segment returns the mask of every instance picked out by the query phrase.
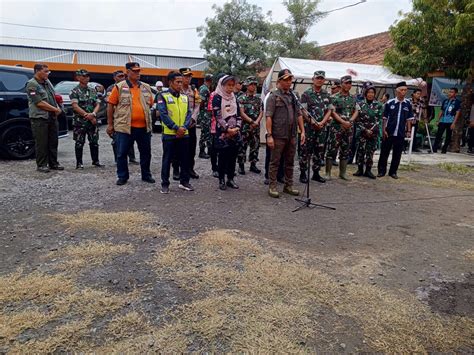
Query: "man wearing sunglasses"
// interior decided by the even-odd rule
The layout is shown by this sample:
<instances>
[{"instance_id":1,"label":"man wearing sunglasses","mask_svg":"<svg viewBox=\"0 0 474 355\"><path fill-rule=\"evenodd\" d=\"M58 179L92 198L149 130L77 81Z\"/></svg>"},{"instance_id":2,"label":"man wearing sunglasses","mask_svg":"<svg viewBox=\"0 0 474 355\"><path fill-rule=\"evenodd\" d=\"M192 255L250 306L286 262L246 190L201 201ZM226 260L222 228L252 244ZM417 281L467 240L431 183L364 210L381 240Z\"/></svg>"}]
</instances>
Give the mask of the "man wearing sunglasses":
<instances>
[{"instance_id":1,"label":"man wearing sunglasses","mask_svg":"<svg viewBox=\"0 0 474 355\"><path fill-rule=\"evenodd\" d=\"M99 132L97 122L97 114L100 108L100 100L95 89L88 86L90 80L90 76L87 70L83 69L78 69L76 73L79 84L74 88L69 95L72 103L72 107L74 111L73 126L73 138L75 142L76 169L83 169L83 147L87 136L89 142L92 165L99 167L104 167L99 161L99 147L98 143L99 137Z\"/></svg>"},{"instance_id":2,"label":"man wearing sunglasses","mask_svg":"<svg viewBox=\"0 0 474 355\"><path fill-rule=\"evenodd\" d=\"M113 78L115 82L115 83L109 86L106 90L106 102L108 102L108 99L112 91L112 90L116 84L126 79L126 77L125 73L121 70L118 70L113 73ZM139 164L135 156L134 146L133 143L128 153L128 155L129 163L134 164ZM112 142L111 143L113 150L115 163L117 163L117 151L115 139L115 133L112 138Z\"/></svg>"},{"instance_id":3,"label":"man wearing sunglasses","mask_svg":"<svg viewBox=\"0 0 474 355\"><path fill-rule=\"evenodd\" d=\"M35 141L35 145L37 169L40 172L47 173L51 170L65 170L57 161L58 135L58 123L57 118L62 112L56 101L54 88L48 78L50 73L49 69L47 65L38 63L34 65L34 77L27 82L26 87L26 92L28 97L29 113L32 131Z\"/></svg>"},{"instance_id":4,"label":"man wearing sunglasses","mask_svg":"<svg viewBox=\"0 0 474 355\"><path fill-rule=\"evenodd\" d=\"M127 183L129 176L127 157L128 152L134 141L136 141L140 155L141 177L143 181L150 183L155 183L150 170L151 156L151 136L152 126L151 113L150 109L153 104L153 94L149 85L140 81L140 73L141 69L139 63L135 62L126 63L127 79L116 84L111 93L108 100L107 114L108 120L107 134L111 137L116 133L117 157L117 185L123 185Z\"/></svg>"}]
</instances>

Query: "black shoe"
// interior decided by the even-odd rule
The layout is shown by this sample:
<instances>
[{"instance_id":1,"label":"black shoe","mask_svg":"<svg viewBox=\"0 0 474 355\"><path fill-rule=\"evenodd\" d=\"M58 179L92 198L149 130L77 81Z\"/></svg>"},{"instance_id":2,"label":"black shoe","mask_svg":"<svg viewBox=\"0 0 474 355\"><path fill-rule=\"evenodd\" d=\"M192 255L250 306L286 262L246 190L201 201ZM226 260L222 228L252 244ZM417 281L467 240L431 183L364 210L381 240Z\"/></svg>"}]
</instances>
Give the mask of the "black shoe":
<instances>
[{"instance_id":1,"label":"black shoe","mask_svg":"<svg viewBox=\"0 0 474 355\"><path fill-rule=\"evenodd\" d=\"M200 151L199 156L199 158L204 159L209 159L210 157L209 155L204 152L206 151Z\"/></svg>"},{"instance_id":2,"label":"black shoe","mask_svg":"<svg viewBox=\"0 0 474 355\"><path fill-rule=\"evenodd\" d=\"M380 173L380 171L377 175L377 177L379 177L380 178L385 176L385 173Z\"/></svg>"},{"instance_id":3,"label":"black shoe","mask_svg":"<svg viewBox=\"0 0 474 355\"><path fill-rule=\"evenodd\" d=\"M365 176L371 179L376 179L376 176L370 171L372 170L368 168L367 167L365 172L364 175Z\"/></svg>"},{"instance_id":4,"label":"black shoe","mask_svg":"<svg viewBox=\"0 0 474 355\"><path fill-rule=\"evenodd\" d=\"M219 186L220 190L226 190L226 184L224 179L219 179Z\"/></svg>"},{"instance_id":5,"label":"black shoe","mask_svg":"<svg viewBox=\"0 0 474 355\"><path fill-rule=\"evenodd\" d=\"M127 182L127 180L123 179L118 179L116 183L116 185L120 185L118 186L125 185Z\"/></svg>"},{"instance_id":6,"label":"black shoe","mask_svg":"<svg viewBox=\"0 0 474 355\"><path fill-rule=\"evenodd\" d=\"M394 179L398 179L398 178L397 174L390 174L388 175Z\"/></svg>"},{"instance_id":7,"label":"black shoe","mask_svg":"<svg viewBox=\"0 0 474 355\"><path fill-rule=\"evenodd\" d=\"M218 171L213 171L212 174L213 177L218 178L219 178L219 174Z\"/></svg>"},{"instance_id":8,"label":"black shoe","mask_svg":"<svg viewBox=\"0 0 474 355\"><path fill-rule=\"evenodd\" d=\"M227 186L232 188L235 189L239 189L239 186L231 179L232 180L228 180L226 184Z\"/></svg>"},{"instance_id":9,"label":"black shoe","mask_svg":"<svg viewBox=\"0 0 474 355\"><path fill-rule=\"evenodd\" d=\"M258 168L257 167L255 163L252 163L249 170L252 172L257 173L255 174L260 174L261 172L262 171Z\"/></svg>"},{"instance_id":10,"label":"black shoe","mask_svg":"<svg viewBox=\"0 0 474 355\"><path fill-rule=\"evenodd\" d=\"M59 165L57 165L49 167L50 171L51 170L63 171L64 169L64 167Z\"/></svg>"},{"instance_id":11,"label":"black shoe","mask_svg":"<svg viewBox=\"0 0 474 355\"><path fill-rule=\"evenodd\" d=\"M277 182L284 184L285 183L284 178L285 177L277 177Z\"/></svg>"},{"instance_id":12,"label":"black shoe","mask_svg":"<svg viewBox=\"0 0 474 355\"><path fill-rule=\"evenodd\" d=\"M242 175L245 175L245 170L244 163L239 163L238 173Z\"/></svg>"},{"instance_id":13,"label":"black shoe","mask_svg":"<svg viewBox=\"0 0 474 355\"><path fill-rule=\"evenodd\" d=\"M441 151L441 154L447 154L447 152L445 151Z\"/></svg>"},{"instance_id":14,"label":"black shoe","mask_svg":"<svg viewBox=\"0 0 474 355\"><path fill-rule=\"evenodd\" d=\"M96 167L104 167L104 166L102 163L101 165L99 161L95 162L93 162L92 165Z\"/></svg>"},{"instance_id":15,"label":"black shoe","mask_svg":"<svg viewBox=\"0 0 474 355\"><path fill-rule=\"evenodd\" d=\"M364 165L358 165L358 170L352 175L355 176L362 176L364 175L363 166Z\"/></svg>"},{"instance_id":16,"label":"black shoe","mask_svg":"<svg viewBox=\"0 0 474 355\"><path fill-rule=\"evenodd\" d=\"M302 171L300 174L299 181L304 184L306 184L308 182L308 178L305 171Z\"/></svg>"},{"instance_id":17,"label":"black shoe","mask_svg":"<svg viewBox=\"0 0 474 355\"><path fill-rule=\"evenodd\" d=\"M140 164L137 160L133 159L129 159L129 163L135 165L139 165Z\"/></svg>"},{"instance_id":18,"label":"black shoe","mask_svg":"<svg viewBox=\"0 0 474 355\"><path fill-rule=\"evenodd\" d=\"M83 170L84 168L83 164L81 163L77 163L76 165L76 169L78 169Z\"/></svg>"},{"instance_id":19,"label":"black shoe","mask_svg":"<svg viewBox=\"0 0 474 355\"><path fill-rule=\"evenodd\" d=\"M182 189L186 191L194 191L194 189L192 185L188 183L181 183L177 186L181 189Z\"/></svg>"},{"instance_id":20,"label":"black shoe","mask_svg":"<svg viewBox=\"0 0 474 355\"><path fill-rule=\"evenodd\" d=\"M160 193L165 194L169 194L170 188L169 190L169 186L162 186L160 192Z\"/></svg>"},{"instance_id":21,"label":"black shoe","mask_svg":"<svg viewBox=\"0 0 474 355\"><path fill-rule=\"evenodd\" d=\"M156 182L155 179L150 176L151 177L142 178L142 181L153 184Z\"/></svg>"},{"instance_id":22,"label":"black shoe","mask_svg":"<svg viewBox=\"0 0 474 355\"><path fill-rule=\"evenodd\" d=\"M320 183L324 183L326 182L326 178L325 180L324 178L320 176L319 171L314 171L313 173L312 180L315 181L319 182Z\"/></svg>"},{"instance_id":23,"label":"black shoe","mask_svg":"<svg viewBox=\"0 0 474 355\"><path fill-rule=\"evenodd\" d=\"M50 169L46 166L39 166L41 167L37 167L37 171L40 172L45 173L49 173L50 171Z\"/></svg>"},{"instance_id":24,"label":"black shoe","mask_svg":"<svg viewBox=\"0 0 474 355\"><path fill-rule=\"evenodd\" d=\"M193 170L191 170L189 175L191 175L189 176L193 179L199 179L199 175Z\"/></svg>"},{"instance_id":25,"label":"black shoe","mask_svg":"<svg viewBox=\"0 0 474 355\"><path fill-rule=\"evenodd\" d=\"M413 149L412 152L419 153L421 152L421 150L417 148L415 149Z\"/></svg>"}]
</instances>

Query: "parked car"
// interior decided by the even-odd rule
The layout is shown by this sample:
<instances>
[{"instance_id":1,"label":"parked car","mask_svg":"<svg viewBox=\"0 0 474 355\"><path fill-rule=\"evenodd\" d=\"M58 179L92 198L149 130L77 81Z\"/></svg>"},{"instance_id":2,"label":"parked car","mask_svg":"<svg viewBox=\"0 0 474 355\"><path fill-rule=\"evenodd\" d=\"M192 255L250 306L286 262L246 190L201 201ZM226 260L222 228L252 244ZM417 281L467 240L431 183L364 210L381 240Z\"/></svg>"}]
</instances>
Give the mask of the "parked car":
<instances>
[{"instance_id":1,"label":"parked car","mask_svg":"<svg viewBox=\"0 0 474 355\"><path fill-rule=\"evenodd\" d=\"M54 88L56 93L62 96L62 98L68 124L68 127L72 129L72 121L74 114L72 107L72 103L69 95L73 88L77 86L80 83L77 81L60 81ZM101 84L94 82L89 82L87 85L95 90L96 86Z\"/></svg>"},{"instance_id":2,"label":"parked car","mask_svg":"<svg viewBox=\"0 0 474 355\"><path fill-rule=\"evenodd\" d=\"M6 158L15 159L26 159L34 157L35 151L35 146L29 118L28 101L26 93L26 87L27 81L33 77L34 73L32 69L20 67L0 65L0 155ZM63 109L63 113L58 117L59 123L59 138L68 136L68 129L66 117ZM57 95L56 100L62 108L61 97Z\"/></svg>"}]
</instances>

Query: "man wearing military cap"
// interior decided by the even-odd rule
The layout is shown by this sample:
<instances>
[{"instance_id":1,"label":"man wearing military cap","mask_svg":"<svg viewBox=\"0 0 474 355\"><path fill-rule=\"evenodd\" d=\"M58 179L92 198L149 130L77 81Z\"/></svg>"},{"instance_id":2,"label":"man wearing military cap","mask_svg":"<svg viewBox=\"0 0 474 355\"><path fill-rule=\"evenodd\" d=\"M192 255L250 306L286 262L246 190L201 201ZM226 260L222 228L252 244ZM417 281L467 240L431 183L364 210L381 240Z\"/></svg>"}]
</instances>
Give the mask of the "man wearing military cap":
<instances>
[{"instance_id":1,"label":"man wearing military cap","mask_svg":"<svg viewBox=\"0 0 474 355\"><path fill-rule=\"evenodd\" d=\"M75 142L76 169L83 169L83 147L87 136L89 143L92 165L99 167L103 166L99 161L99 131L96 117L100 107L100 100L95 89L88 86L91 77L86 69L78 69L76 73L79 84L71 90L70 97L74 113L73 124L73 138Z\"/></svg>"},{"instance_id":2,"label":"man wearing military cap","mask_svg":"<svg viewBox=\"0 0 474 355\"><path fill-rule=\"evenodd\" d=\"M198 90L191 85L193 74L191 69L187 67L181 68L179 70L183 77L183 82L181 94L188 96L188 104L192 114L191 121L188 131L189 137L189 158L188 162L189 168L189 176L194 179L198 179L199 175L194 171L197 142L197 133L196 131L197 119L200 107L200 98ZM178 181L180 176L179 169L179 163L176 157L173 161L173 179Z\"/></svg>"},{"instance_id":3,"label":"man wearing military cap","mask_svg":"<svg viewBox=\"0 0 474 355\"><path fill-rule=\"evenodd\" d=\"M332 85L331 88L331 95L334 95L341 91L341 84L340 80L335 80Z\"/></svg>"},{"instance_id":4,"label":"man wearing military cap","mask_svg":"<svg viewBox=\"0 0 474 355\"><path fill-rule=\"evenodd\" d=\"M199 89L200 103L199 118L199 122L198 122L201 126L201 133L199 143L200 152L199 153L199 157L203 159L208 159L211 157L209 155L211 147L210 127L211 123L211 116L207 108L209 101L210 94L210 90L212 85L213 77L211 74L206 74L204 79L204 83ZM207 147L207 153L205 152Z\"/></svg>"},{"instance_id":5,"label":"man wearing military cap","mask_svg":"<svg viewBox=\"0 0 474 355\"><path fill-rule=\"evenodd\" d=\"M278 74L278 88L272 91L266 100L266 107L265 111L267 136L267 145L271 151L269 178L269 190L268 192L271 197L278 198L280 193L277 190L277 172L280 164L280 160L283 155L284 160L285 184L283 192L297 196L300 192L293 187L293 176L294 158L296 151L297 127L300 131L300 141L302 145L305 143L305 131L301 111L297 103L297 99L291 91L292 82L294 77L289 69L281 69Z\"/></svg>"},{"instance_id":6,"label":"man wearing military cap","mask_svg":"<svg viewBox=\"0 0 474 355\"><path fill-rule=\"evenodd\" d=\"M333 96L332 100L334 107L332 114L333 120L331 124L331 133L328 142L328 151L326 159L326 180L331 177L332 162L339 151L339 177L344 180L348 180L346 173L350 149L353 125L358 116L358 106L355 98L349 93L352 86L352 78L349 74L341 78L341 91Z\"/></svg>"},{"instance_id":7,"label":"man wearing military cap","mask_svg":"<svg viewBox=\"0 0 474 355\"><path fill-rule=\"evenodd\" d=\"M239 170L240 174L245 175L245 169L244 165L246 158L247 147L250 147L249 158L250 164L250 171L258 174L262 171L257 168L256 164L258 160L258 156L260 143L260 124L263 117L263 102L257 94L257 88L258 82L257 78L253 76L249 76L245 81L247 92L239 97L238 100L240 107L240 113L244 123L242 130L242 135L243 143L240 147L238 156Z\"/></svg>"},{"instance_id":8,"label":"man wearing military cap","mask_svg":"<svg viewBox=\"0 0 474 355\"><path fill-rule=\"evenodd\" d=\"M320 166L320 162L324 160L324 139L326 138L322 131L328 122L333 108L330 96L322 87L325 81L325 72L321 70L315 72L313 78L313 85L304 92L301 98L302 105L307 107L308 114L303 110L303 116L305 120L306 143L301 147L300 164L300 182L307 183L310 177L306 175L310 156L312 156L312 167L313 173L312 180L322 183L327 181L319 175Z\"/></svg>"}]
</instances>

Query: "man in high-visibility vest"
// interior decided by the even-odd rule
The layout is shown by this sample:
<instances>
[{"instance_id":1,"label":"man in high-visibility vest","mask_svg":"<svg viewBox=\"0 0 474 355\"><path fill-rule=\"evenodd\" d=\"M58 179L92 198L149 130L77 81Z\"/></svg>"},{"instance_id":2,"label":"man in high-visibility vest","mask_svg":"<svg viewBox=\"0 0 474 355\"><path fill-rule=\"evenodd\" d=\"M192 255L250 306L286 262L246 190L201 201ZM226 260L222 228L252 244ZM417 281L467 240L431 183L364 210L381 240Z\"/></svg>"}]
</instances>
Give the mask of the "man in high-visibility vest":
<instances>
[{"instance_id":1,"label":"man in high-visibility vest","mask_svg":"<svg viewBox=\"0 0 474 355\"><path fill-rule=\"evenodd\" d=\"M195 190L189 182L190 176L190 144L189 129L192 124L192 112L190 108L188 95L182 93L183 75L178 71L171 71L168 75L169 91L162 93L157 96L157 106L163 125L162 139L163 145L163 153L161 175L162 184L161 193L165 194L169 194L170 176L170 168L174 157L179 164L179 188L189 192Z\"/></svg>"}]
</instances>

